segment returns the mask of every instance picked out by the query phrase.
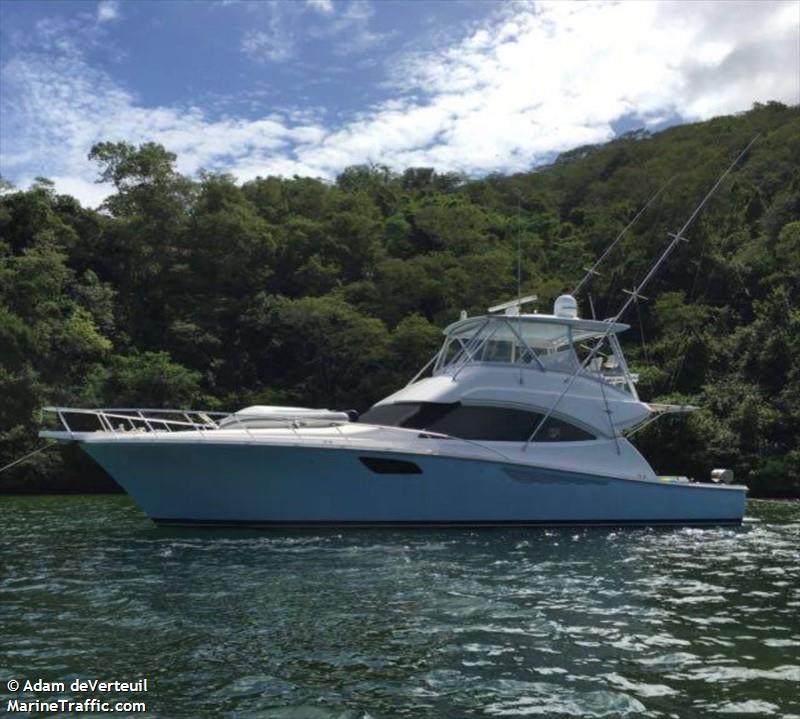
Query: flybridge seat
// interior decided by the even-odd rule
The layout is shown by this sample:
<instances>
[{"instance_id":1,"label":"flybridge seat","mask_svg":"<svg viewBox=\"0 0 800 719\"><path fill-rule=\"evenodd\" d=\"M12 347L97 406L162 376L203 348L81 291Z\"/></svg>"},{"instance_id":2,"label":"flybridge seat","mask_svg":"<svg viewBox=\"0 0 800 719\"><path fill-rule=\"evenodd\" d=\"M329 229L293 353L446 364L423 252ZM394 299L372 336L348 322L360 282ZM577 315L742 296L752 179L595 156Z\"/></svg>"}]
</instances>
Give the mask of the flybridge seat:
<instances>
[{"instance_id":1,"label":"flybridge seat","mask_svg":"<svg viewBox=\"0 0 800 719\"><path fill-rule=\"evenodd\" d=\"M293 424L297 426L326 426L337 423L348 422L351 418L347 412L339 412L326 409L315 409L299 407L267 406L256 405L248 407L238 411L220 420L217 424L220 429L232 429L246 427L250 429L255 428L275 428Z\"/></svg>"}]
</instances>

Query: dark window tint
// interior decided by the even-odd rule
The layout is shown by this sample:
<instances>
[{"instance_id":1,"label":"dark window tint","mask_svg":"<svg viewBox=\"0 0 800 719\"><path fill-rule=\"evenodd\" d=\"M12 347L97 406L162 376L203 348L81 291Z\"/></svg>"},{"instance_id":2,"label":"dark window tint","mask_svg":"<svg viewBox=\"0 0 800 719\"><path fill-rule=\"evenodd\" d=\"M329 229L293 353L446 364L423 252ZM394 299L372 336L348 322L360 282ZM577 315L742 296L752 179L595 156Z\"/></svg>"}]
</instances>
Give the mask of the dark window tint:
<instances>
[{"instance_id":1,"label":"dark window tint","mask_svg":"<svg viewBox=\"0 0 800 719\"><path fill-rule=\"evenodd\" d=\"M535 426L535 415L529 412L505 408L480 406L459 406L433 423L427 429L465 439L495 441L524 441L530 436Z\"/></svg>"},{"instance_id":2,"label":"dark window tint","mask_svg":"<svg viewBox=\"0 0 800 719\"><path fill-rule=\"evenodd\" d=\"M385 405L375 406L360 416L359 422L371 424L391 426L405 426L404 422L418 411L420 404L412 403L398 403Z\"/></svg>"},{"instance_id":3,"label":"dark window tint","mask_svg":"<svg viewBox=\"0 0 800 719\"><path fill-rule=\"evenodd\" d=\"M428 430L464 439L488 441L526 441L534 431L543 417L540 413L502 407L481 406L435 403L401 403L372 408L360 418L362 422ZM533 440L539 442L570 441L582 441L596 439L590 432L551 416Z\"/></svg>"},{"instance_id":4,"label":"dark window tint","mask_svg":"<svg viewBox=\"0 0 800 719\"><path fill-rule=\"evenodd\" d=\"M394 426L399 426L414 429L425 429L430 428L431 424L458 406L458 403L399 403L395 404L378 406L374 407L361 416L360 421L366 423Z\"/></svg>"},{"instance_id":5,"label":"dark window tint","mask_svg":"<svg viewBox=\"0 0 800 719\"><path fill-rule=\"evenodd\" d=\"M556 418L550 417L535 438L534 441L580 441L596 439L594 435L574 425ZM537 415L536 427L541 420L542 415Z\"/></svg>"}]
</instances>

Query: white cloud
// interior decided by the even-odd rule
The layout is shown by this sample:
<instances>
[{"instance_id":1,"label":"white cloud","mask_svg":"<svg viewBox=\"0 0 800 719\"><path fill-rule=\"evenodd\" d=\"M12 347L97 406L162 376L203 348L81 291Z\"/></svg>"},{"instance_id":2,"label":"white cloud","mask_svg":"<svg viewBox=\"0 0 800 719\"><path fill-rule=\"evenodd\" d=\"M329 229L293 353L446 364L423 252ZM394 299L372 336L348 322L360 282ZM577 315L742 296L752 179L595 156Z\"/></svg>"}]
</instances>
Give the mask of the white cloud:
<instances>
[{"instance_id":1,"label":"white cloud","mask_svg":"<svg viewBox=\"0 0 800 719\"><path fill-rule=\"evenodd\" d=\"M94 170L85 159L90 146L99 140L156 141L178 154L180 171L193 174L201 167L231 172L243 180L269 174L333 177L346 166L362 162L381 162L397 168L423 165L475 174L526 169L551 158L555 152L613 137L612 123L631 114L647 125L672 117L694 120L747 109L756 101L800 102L798 43L797 2L561 3L501 6L492 18L448 46L394 60L389 72L392 97L333 127L304 112L275 112L259 119L210 119L200 108L145 107L103 72L92 68L80 51L56 36L50 39L57 53L16 55L2 68L2 174L16 180L41 174L53 177L59 190L70 192L94 205L103 191L92 184ZM280 54L272 40L254 37L252 52ZM350 4L351 13L369 13L369 6Z\"/></svg>"},{"instance_id":2,"label":"white cloud","mask_svg":"<svg viewBox=\"0 0 800 719\"><path fill-rule=\"evenodd\" d=\"M105 199L114 192L114 188L110 185L102 183L98 183L81 178L82 177L68 176L63 177L58 175L48 178L53 181L55 189L58 193L65 194L78 198L84 206L91 207L99 207ZM29 180L22 185L29 185Z\"/></svg>"},{"instance_id":3,"label":"white cloud","mask_svg":"<svg viewBox=\"0 0 800 719\"><path fill-rule=\"evenodd\" d=\"M294 48L294 41L279 28L271 28L267 31L251 30L244 34L241 47L244 53L256 60L269 60L273 62L278 62L286 60L292 56Z\"/></svg>"},{"instance_id":4,"label":"white cloud","mask_svg":"<svg viewBox=\"0 0 800 719\"><path fill-rule=\"evenodd\" d=\"M287 60L294 54L295 42L293 35L284 21L284 15L282 7L277 1L268 2L269 18L264 28L254 28L247 31L244 36L241 45L242 51L254 60L261 61L281 62Z\"/></svg>"},{"instance_id":5,"label":"white cloud","mask_svg":"<svg viewBox=\"0 0 800 719\"><path fill-rule=\"evenodd\" d=\"M306 0L306 4L313 9L324 14L332 14L334 11L334 5L332 0Z\"/></svg>"},{"instance_id":6,"label":"white cloud","mask_svg":"<svg viewBox=\"0 0 800 719\"><path fill-rule=\"evenodd\" d=\"M269 0L265 2L246 5L261 19L256 26L245 31L241 44L242 51L255 61L283 62L300 54L297 49L307 38L331 40L335 54L342 56L366 52L388 37L391 33L378 33L371 29L370 24L375 11L370 0L351 0L346 4L342 3L338 15L332 0L308 0L303 4ZM327 18L324 22L310 22L302 16L309 9Z\"/></svg>"},{"instance_id":7,"label":"white cloud","mask_svg":"<svg viewBox=\"0 0 800 719\"><path fill-rule=\"evenodd\" d=\"M97 12L97 22L106 22L115 20L119 18L119 4L118 0L102 0L98 3Z\"/></svg>"},{"instance_id":8,"label":"white cloud","mask_svg":"<svg viewBox=\"0 0 800 719\"><path fill-rule=\"evenodd\" d=\"M382 41L389 37L391 33L378 33L371 29L370 24L375 12L373 4L368 0L350 0L341 13L323 26L309 28L308 33L311 37L326 38L336 38L334 49L338 55L347 55L363 52L378 45ZM329 0L323 0L326 4Z\"/></svg>"}]
</instances>

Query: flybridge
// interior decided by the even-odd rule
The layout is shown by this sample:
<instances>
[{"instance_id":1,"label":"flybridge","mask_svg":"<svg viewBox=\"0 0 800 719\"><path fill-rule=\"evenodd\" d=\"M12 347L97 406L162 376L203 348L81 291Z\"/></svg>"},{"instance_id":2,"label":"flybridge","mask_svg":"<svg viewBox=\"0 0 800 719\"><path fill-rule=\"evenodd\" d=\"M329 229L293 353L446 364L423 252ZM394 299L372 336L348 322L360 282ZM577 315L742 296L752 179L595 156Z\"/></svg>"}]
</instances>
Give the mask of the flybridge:
<instances>
[{"instance_id":1,"label":"flybridge","mask_svg":"<svg viewBox=\"0 0 800 719\"><path fill-rule=\"evenodd\" d=\"M573 296L563 295L555 301L553 314L521 314L521 307L536 300L532 295L489 308L489 314L468 318L464 316L444 329L445 341L440 349L406 386L413 385L431 366L433 376L448 375L455 382L467 366L478 364L515 367L520 370L533 370L546 373L557 372L570 375L579 367L588 348L586 343L608 335L608 351L593 362L583 373L586 378L603 382L627 393L634 400L638 399L635 386L638 376L630 372L616 335L630 328L627 324L580 318L577 314L577 304Z\"/></svg>"}]
</instances>

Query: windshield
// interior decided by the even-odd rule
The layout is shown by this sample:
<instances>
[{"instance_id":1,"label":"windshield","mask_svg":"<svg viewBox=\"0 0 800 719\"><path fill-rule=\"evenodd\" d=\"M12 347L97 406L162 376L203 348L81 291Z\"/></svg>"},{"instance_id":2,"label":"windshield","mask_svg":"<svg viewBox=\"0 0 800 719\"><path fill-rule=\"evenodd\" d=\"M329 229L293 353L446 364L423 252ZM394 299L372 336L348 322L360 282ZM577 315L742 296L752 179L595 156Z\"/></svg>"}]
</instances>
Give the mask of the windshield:
<instances>
[{"instance_id":1,"label":"windshield","mask_svg":"<svg viewBox=\"0 0 800 719\"><path fill-rule=\"evenodd\" d=\"M523 321L502 317L493 317L470 323L448 334L443 352L438 363L439 368L466 361L473 361L539 365L543 367L571 371L577 367L577 360L573 347L576 342L585 341L600 334L595 331L578 330L565 324Z\"/></svg>"},{"instance_id":2,"label":"windshield","mask_svg":"<svg viewBox=\"0 0 800 719\"><path fill-rule=\"evenodd\" d=\"M445 371L459 372L464 365L479 362L520 365L534 367L544 371L554 370L570 374L577 371L598 340L602 340L605 351L596 353L581 372L635 394L615 333L618 329L597 321L563 322L548 315L519 317L490 315L462 321L448 329L445 341L434 366L434 373Z\"/></svg>"}]
</instances>

